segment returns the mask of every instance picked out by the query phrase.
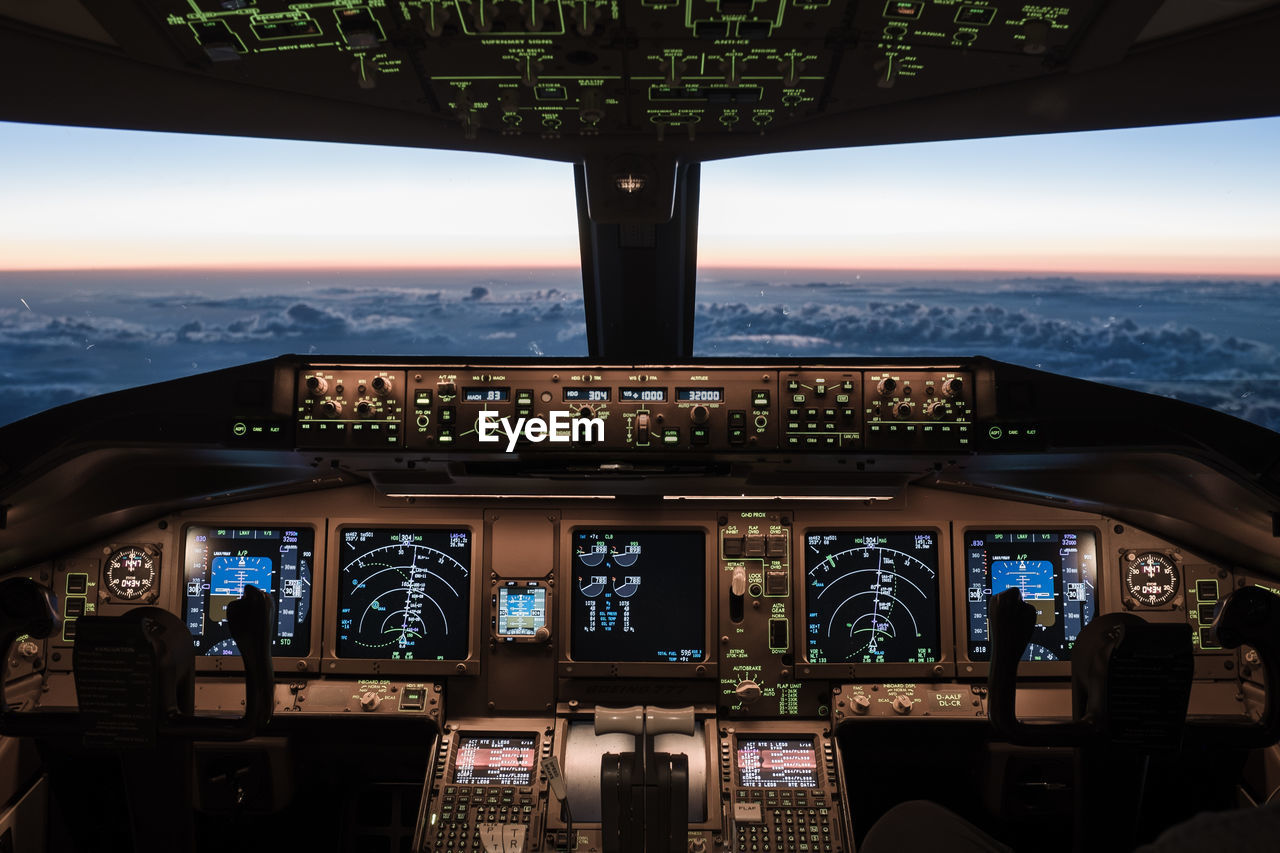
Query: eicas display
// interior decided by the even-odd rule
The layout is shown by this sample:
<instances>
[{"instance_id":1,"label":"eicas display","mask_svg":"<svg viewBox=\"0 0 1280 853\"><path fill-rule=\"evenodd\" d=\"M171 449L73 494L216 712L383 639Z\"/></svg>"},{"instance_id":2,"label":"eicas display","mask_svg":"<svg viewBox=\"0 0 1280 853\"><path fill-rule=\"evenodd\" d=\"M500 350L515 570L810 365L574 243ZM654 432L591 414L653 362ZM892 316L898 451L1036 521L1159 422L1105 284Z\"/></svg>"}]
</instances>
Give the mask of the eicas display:
<instances>
[{"instance_id":1,"label":"eicas display","mask_svg":"<svg viewBox=\"0 0 1280 853\"><path fill-rule=\"evenodd\" d=\"M701 662L705 657L706 561L705 535L700 531L577 530L574 534L571 656L578 661L666 662Z\"/></svg>"}]
</instances>

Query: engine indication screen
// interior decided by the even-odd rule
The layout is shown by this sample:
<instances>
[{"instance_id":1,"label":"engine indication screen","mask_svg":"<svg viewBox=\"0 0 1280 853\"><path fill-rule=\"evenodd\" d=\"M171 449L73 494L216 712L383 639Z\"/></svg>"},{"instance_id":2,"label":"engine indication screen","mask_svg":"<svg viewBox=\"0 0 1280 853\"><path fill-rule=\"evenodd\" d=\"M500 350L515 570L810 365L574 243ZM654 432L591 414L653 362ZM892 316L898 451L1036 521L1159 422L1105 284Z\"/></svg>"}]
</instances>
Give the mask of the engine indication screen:
<instances>
[{"instance_id":1,"label":"engine indication screen","mask_svg":"<svg viewBox=\"0 0 1280 853\"><path fill-rule=\"evenodd\" d=\"M289 527L217 527L193 525L187 528L184 554L185 620L194 642L196 654L210 656L239 656L239 650L226 625L226 606L241 596L246 586L251 585L271 595L275 603L272 656L304 656L310 653L311 590L315 532L309 528Z\"/></svg>"},{"instance_id":2,"label":"engine indication screen","mask_svg":"<svg viewBox=\"0 0 1280 853\"><path fill-rule=\"evenodd\" d=\"M498 588L496 635L503 637L535 636L538 629L546 627L546 589L541 587L524 587L514 586Z\"/></svg>"},{"instance_id":3,"label":"engine indication screen","mask_svg":"<svg viewBox=\"0 0 1280 853\"><path fill-rule=\"evenodd\" d=\"M703 531L576 530L574 536L571 657L579 661L664 662L700 662L705 658L706 548Z\"/></svg>"},{"instance_id":4,"label":"engine indication screen","mask_svg":"<svg viewBox=\"0 0 1280 853\"><path fill-rule=\"evenodd\" d=\"M508 734L460 734L455 756L452 780L454 784L475 785L532 786L536 766L537 736L529 733Z\"/></svg>"},{"instance_id":5,"label":"engine indication screen","mask_svg":"<svg viewBox=\"0 0 1280 853\"><path fill-rule=\"evenodd\" d=\"M471 533L465 529L388 528L340 528L339 533L339 576L336 653L339 657L396 660L465 660L468 654L471 550Z\"/></svg>"},{"instance_id":6,"label":"engine indication screen","mask_svg":"<svg viewBox=\"0 0 1280 853\"><path fill-rule=\"evenodd\" d=\"M813 663L937 663L940 653L938 550L935 531L855 532L809 531L805 537L806 605L806 639L808 660Z\"/></svg>"},{"instance_id":7,"label":"engine indication screen","mask_svg":"<svg viewBox=\"0 0 1280 853\"><path fill-rule=\"evenodd\" d=\"M989 598L1014 586L1020 590L1023 600L1035 607L1037 616L1032 638L1022 659L1029 661L1066 661L1080 632L1096 613L1096 543L1092 531L1021 531L968 531L965 535L969 656L971 660L990 660L988 609Z\"/></svg>"},{"instance_id":8,"label":"engine indication screen","mask_svg":"<svg viewBox=\"0 0 1280 853\"><path fill-rule=\"evenodd\" d=\"M738 784L742 787L753 788L819 788L817 751L812 737L740 737L737 741Z\"/></svg>"}]
</instances>

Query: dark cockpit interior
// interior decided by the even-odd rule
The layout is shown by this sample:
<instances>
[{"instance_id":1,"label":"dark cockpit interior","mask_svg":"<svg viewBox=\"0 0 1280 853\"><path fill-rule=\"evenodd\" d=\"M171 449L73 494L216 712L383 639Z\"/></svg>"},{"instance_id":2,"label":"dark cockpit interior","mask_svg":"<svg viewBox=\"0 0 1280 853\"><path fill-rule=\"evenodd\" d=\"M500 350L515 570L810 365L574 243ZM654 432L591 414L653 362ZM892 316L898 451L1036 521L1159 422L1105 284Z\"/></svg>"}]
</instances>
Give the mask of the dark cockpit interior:
<instances>
[{"instance_id":1,"label":"dark cockpit interior","mask_svg":"<svg viewBox=\"0 0 1280 853\"><path fill-rule=\"evenodd\" d=\"M1075 0L1059 4L982 0L210 0L0 0L0 121L482 151L573 163L589 356L567 359L294 354L80 400L0 426L0 851L225 850L672 853L1002 849L1051 851L1116 850L1202 837L1179 828L1210 812L1218 848L1280 838L1280 434L1196 405L965 353L877 358L711 358L693 354L701 163L761 153L1280 116L1280 4L1270 0ZM895 806L925 801L949 819L895 825ZM1027 216L1048 203L1027 174Z\"/></svg>"}]
</instances>

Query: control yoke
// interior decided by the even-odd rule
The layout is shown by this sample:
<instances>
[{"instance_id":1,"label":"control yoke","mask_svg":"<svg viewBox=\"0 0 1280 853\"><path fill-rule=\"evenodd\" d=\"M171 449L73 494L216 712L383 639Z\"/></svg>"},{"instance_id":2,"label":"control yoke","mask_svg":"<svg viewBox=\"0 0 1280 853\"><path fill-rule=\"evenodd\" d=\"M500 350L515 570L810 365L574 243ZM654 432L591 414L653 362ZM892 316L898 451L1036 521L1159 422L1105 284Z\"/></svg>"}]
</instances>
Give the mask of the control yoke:
<instances>
[{"instance_id":1,"label":"control yoke","mask_svg":"<svg viewBox=\"0 0 1280 853\"><path fill-rule=\"evenodd\" d=\"M246 586L241 597L227 606L227 626L242 655L245 671L245 713L238 719L196 717L194 713L194 654L191 636L182 621L159 607L138 607L118 617L86 616L79 619L74 660L79 711L19 713L8 709L0 682L0 734L11 736L83 735L87 743L102 746L142 746L160 736L188 739L241 740L250 738L269 722L275 705L270 648L273 603L269 596L253 586ZM19 636L49 637L59 625L55 596L49 588L28 578L10 578L0 583L0 648L8 649Z\"/></svg>"},{"instance_id":2,"label":"control yoke","mask_svg":"<svg viewBox=\"0 0 1280 853\"><path fill-rule=\"evenodd\" d=\"M1129 613L1106 614L1092 620L1080 634L1072 654L1073 722L1029 725L1016 716L1017 666L1032 636L1037 610L1023 601L1017 588L1006 589L991 600L991 660L988 684L988 714L995 729L1012 743L1043 746L1122 745L1142 750L1175 749L1185 744L1247 748L1269 746L1280 738L1280 607L1280 596L1252 585L1235 590L1223 600L1211 628L1225 649L1234 649L1245 643L1258 650L1267 685L1264 708L1259 721L1226 723L1186 721L1193 667L1190 627L1184 623L1155 625Z\"/></svg>"},{"instance_id":3,"label":"control yoke","mask_svg":"<svg viewBox=\"0 0 1280 853\"><path fill-rule=\"evenodd\" d=\"M663 733L694 734L695 719L693 706L674 709L638 706L615 708L597 706L594 719L595 734L623 733L635 736L635 751L621 754L607 753L601 759L602 834L604 853L683 853L687 847L689 770L687 755L655 752L654 737Z\"/></svg>"}]
</instances>

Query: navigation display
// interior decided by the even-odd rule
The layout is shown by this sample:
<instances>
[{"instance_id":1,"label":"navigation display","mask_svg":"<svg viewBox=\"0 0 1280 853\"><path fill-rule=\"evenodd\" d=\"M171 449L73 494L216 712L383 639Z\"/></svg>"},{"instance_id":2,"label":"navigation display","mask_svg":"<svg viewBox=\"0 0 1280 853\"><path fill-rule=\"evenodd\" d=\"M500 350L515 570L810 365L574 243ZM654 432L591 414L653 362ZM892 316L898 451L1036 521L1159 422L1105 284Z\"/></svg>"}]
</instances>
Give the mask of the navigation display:
<instances>
[{"instance_id":1,"label":"navigation display","mask_svg":"<svg viewBox=\"0 0 1280 853\"><path fill-rule=\"evenodd\" d=\"M339 657L396 660L465 660L468 654L471 550L471 533L463 529L389 528L339 528L339 574L336 652Z\"/></svg>"},{"instance_id":2,"label":"navigation display","mask_svg":"<svg viewBox=\"0 0 1280 853\"><path fill-rule=\"evenodd\" d=\"M737 757L738 783L741 787L754 788L819 788L817 751L812 737L748 737L740 736L737 740Z\"/></svg>"},{"instance_id":3,"label":"navigation display","mask_svg":"<svg viewBox=\"0 0 1280 853\"><path fill-rule=\"evenodd\" d=\"M882 532L837 532L809 531L805 537L807 657L810 663L935 663L940 658L938 547L934 530Z\"/></svg>"},{"instance_id":4,"label":"navigation display","mask_svg":"<svg viewBox=\"0 0 1280 853\"><path fill-rule=\"evenodd\" d=\"M452 782L456 784L477 785L532 786L536 764L537 736L529 733L510 734L460 734L455 756Z\"/></svg>"},{"instance_id":5,"label":"navigation display","mask_svg":"<svg viewBox=\"0 0 1280 853\"><path fill-rule=\"evenodd\" d=\"M580 661L665 662L700 662L705 658L706 548L703 531L578 530L574 534L571 658Z\"/></svg>"},{"instance_id":6,"label":"navigation display","mask_svg":"<svg viewBox=\"0 0 1280 853\"><path fill-rule=\"evenodd\" d=\"M1096 613L1096 540L1092 531L968 531L965 535L969 656L971 660L990 660L988 605L990 597L1010 588L1018 588L1024 601L1035 607L1037 616L1032 638L1022 659L1028 661L1066 661L1080 632Z\"/></svg>"},{"instance_id":7,"label":"navigation display","mask_svg":"<svg viewBox=\"0 0 1280 853\"><path fill-rule=\"evenodd\" d=\"M315 531L305 527L217 527L193 525L186 529L184 557L184 598L185 620L194 642L196 654L210 656L238 656L240 652L225 623L227 605L240 597L249 584L270 595L275 603L272 656L304 656L310 653L311 595Z\"/></svg>"}]
</instances>

